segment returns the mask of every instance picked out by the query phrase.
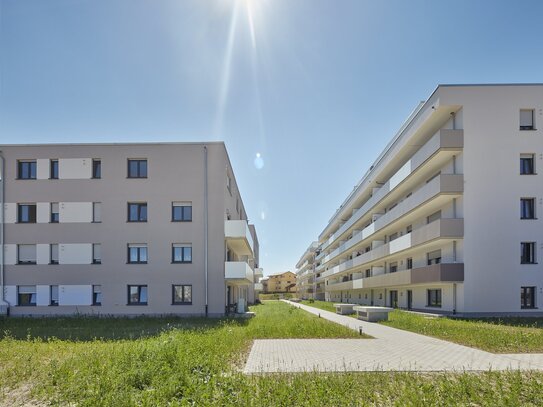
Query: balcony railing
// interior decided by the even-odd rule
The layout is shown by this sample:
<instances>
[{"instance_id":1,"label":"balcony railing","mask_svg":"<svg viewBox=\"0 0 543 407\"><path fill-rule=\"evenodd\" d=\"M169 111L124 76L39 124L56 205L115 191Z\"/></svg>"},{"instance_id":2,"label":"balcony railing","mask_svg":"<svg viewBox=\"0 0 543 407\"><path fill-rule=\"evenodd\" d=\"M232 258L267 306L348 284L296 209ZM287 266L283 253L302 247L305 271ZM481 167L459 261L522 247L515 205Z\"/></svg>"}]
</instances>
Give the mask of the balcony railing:
<instances>
[{"instance_id":1,"label":"balcony railing","mask_svg":"<svg viewBox=\"0 0 543 407\"><path fill-rule=\"evenodd\" d=\"M247 262L225 262L225 279L232 283L245 284L252 284L254 281L253 275L253 271Z\"/></svg>"},{"instance_id":2,"label":"balcony railing","mask_svg":"<svg viewBox=\"0 0 543 407\"><path fill-rule=\"evenodd\" d=\"M376 193L357 210L351 216L321 247L322 252L316 257L316 261L324 257L324 250L339 238L376 205L399 185L418 170L430 158L441 151L459 151L463 149L463 130L447 130L443 129L438 132L407 161Z\"/></svg>"},{"instance_id":3,"label":"balcony railing","mask_svg":"<svg viewBox=\"0 0 543 407\"><path fill-rule=\"evenodd\" d=\"M439 219L400 237L390 242L377 247L352 259L344 262L322 273L320 277L324 278L358 267L376 262L388 256L426 243L433 240L441 238L462 238L464 233L463 219Z\"/></svg>"},{"instance_id":4,"label":"balcony railing","mask_svg":"<svg viewBox=\"0 0 543 407\"><path fill-rule=\"evenodd\" d=\"M240 255L248 256L252 257L254 253L254 245L251 233L246 220L225 220L225 237L232 249Z\"/></svg>"},{"instance_id":5,"label":"balcony railing","mask_svg":"<svg viewBox=\"0 0 543 407\"><path fill-rule=\"evenodd\" d=\"M334 250L323 259L321 265L315 269L319 271L324 269L325 264L337 257L357 244L368 238L385 227L398 220L405 215L441 194L458 194L463 192L463 175L459 174L441 174L416 191L408 198L404 200L391 210L382 216Z\"/></svg>"}]
</instances>

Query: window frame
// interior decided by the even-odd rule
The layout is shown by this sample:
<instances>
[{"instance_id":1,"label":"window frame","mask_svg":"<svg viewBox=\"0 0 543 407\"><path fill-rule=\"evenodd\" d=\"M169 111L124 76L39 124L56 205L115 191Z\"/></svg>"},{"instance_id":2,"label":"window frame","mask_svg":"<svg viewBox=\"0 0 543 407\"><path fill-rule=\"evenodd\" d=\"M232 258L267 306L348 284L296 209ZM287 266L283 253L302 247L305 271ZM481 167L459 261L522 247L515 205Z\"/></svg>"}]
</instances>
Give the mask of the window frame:
<instances>
[{"instance_id":1,"label":"window frame","mask_svg":"<svg viewBox=\"0 0 543 407\"><path fill-rule=\"evenodd\" d=\"M33 224L37 223L37 204L35 203L18 203L17 206L17 223L22 224ZM29 221L23 221L22 218L22 209L23 207L29 207L28 214ZM31 208L33 207L33 211L29 208Z\"/></svg>"},{"instance_id":2,"label":"window frame","mask_svg":"<svg viewBox=\"0 0 543 407\"><path fill-rule=\"evenodd\" d=\"M36 265L37 263L37 245L35 244L17 244L17 265ZM21 261L20 250L21 246L34 246L35 254L34 256L35 260L33 261L24 261L26 262Z\"/></svg>"},{"instance_id":3,"label":"window frame","mask_svg":"<svg viewBox=\"0 0 543 407\"><path fill-rule=\"evenodd\" d=\"M127 205L127 222L132 223L146 223L148 220L148 203L146 202L128 202ZM131 205L135 205L137 209L137 220L131 220ZM142 208L145 208L145 220L141 220L142 212Z\"/></svg>"},{"instance_id":4,"label":"window frame","mask_svg":"<svg viewBox=\"0 0 543 407\"><path fill-rule=\"evenodd\" d=\"M60 223L60 210L59 203L57 202L50 202L50 218L49 223ZM57 206L57 210L55 213L52 206L56 204Z\"/></svg>"},{"instance_id":5,"label":"window frame","mask_svg":"<svg viewBox=\"0 0 543 407\"><path fill-rule=\"evenodd\" d=\"M534 109L530 109L528 108L526 109L520 109L519 114L519 130L521 131L525 131L536 130L535 123L535 113ZM531 114L531 125L522 125L522 113L524 112L530 112Z\"/></svg>"},{"instance_id":6,"label":"window frame","mask_svg":"<svg viewBox=\"0 0 543 407\"><path fill-rule=\"evenodd\" d=\"M49 302L49 306L59 306L59 286L57 285L50 285L49 288L49 295L50 293ZM55 302L53 299L53 287L56 287L57 291L57 297Z\"/></svg>"},{"instance_id":7,"label":"window frame","mask_svg":"<svg viewBox=\"0 0 543 407\"><path fill-rule=\"evenodd\" d=\"M537 219L536 214L536 201L535 197L522 197L524 198L520 198L520 205L521 203L520 212L520 219L523 220L530 220ZM529 216L524 216L525 214L525 209L526 209L524 205L526 203L530 203L530 206L527 207L530 208L531 215L530 213Z\"/></svg>"},{"instance_id":8,"label":"window frame","mask_svg":"<svg viewBox=\"0 0 543 407\"><path fill-rule=\"evenodd\" d=\"M101 306L102 304L102 292L101 287L103 287L99 284L97 285L92 285L92 306ZM100 287L100 291L95 291L95 287ZM100 295L99 302L97 295Z\"/></svg>"},{"instance_id":9,"label":"window frame","mask_svg":"<svg viewBox=\"0 0 543 407\"><path fill-rule=\"evenodd\" d=\"M51 265L55 265L59 264L59 244L57 243L50 243L49 246L49 264ZM57 248L57 258L55 261L53 258L53 247L56 246Z\"/></svg>"},{"instance_id":10,"label":"window frame","mask_svg":"<svg viewBox=\"0 0 543 407\"><path fill-rule=\"evenodd\" d=\"M37 287L34 285L18 285L17 288L17 306L32 307L38 306L37 305ZM34 292L26 293L20 293L21 286L22 287L34 287ZM21 295L30 295L29 303L21 304ZM33 297L34 301L32 303L32 299Z\"/></svg>"},{"instance_id":11,"label":"window frame","mask_svg":"<svg viewBox=\"0 0 543 407\"><path fill-rule=\"evenodd\" d=\"M54 179L59 179L59 160L57 159L50 159L49 164L49 179L53 180Z\"/></svg>"},{"instance_id":12,"label":"window frame","mask_svg":"<svg viewBox=\"0 0 543 407\"><path fill-rule=\"evenodd\" d=\"M521 242L521 253L520 264L537 264L537 247L536 242ZM529 255L527 260L525 255Z\"/></svg>"},{"instance_id":13,"label":"window frame","mask_svg":"<svg viewBox=\"0 0 543 407\"><path fill-rule=\"evenodd\" d=\"M427 305L425 306L432 308L442 308L442 289L440 288L438 289L427 289ZM432 294L436 294L433 297Z\"/></svg>"},{"instance_id":14,"label":"window frame","mask_svg":"<svg viewBox=\"0 0 543 407\"><path fill-rule=\"evenodd\" d=\"M171 221L174 222L192 222L192 204L176 204L176 202L172 202L172 206ZM175 216L175 209L177 208L181 208L181 219L176 219ZM188 208L190 208L190 217L186 218L185 213Z\"/></svg>"},{"instance_id":15,"label":"window frame","mask_svg":"<svg viewBox=\"0 0 543 407\"><path fill-rule=\"evenodd\" d=\"M520 175L536 175L535 166L535 154L531 153L523 153L521 154L520 155ZM532 164L526 165L525 165L526 161L527 162ZM530 171L525 171L527 166Z\"/></svg>"},{"instance_id":16,"label":"window frame","mask_svg":"<svg viewBox=\"0 0 543 407\"><path fill-rule=\"evenodd\" d=\"M148 161L149 160L141 158L143 159L128 159L127 162L127 178L134 179L144 179L148 178ZM135 176L131 174L131 164L132 162L137 163L137 168ZM142 171L142 165L143 161L145 164L145 176L141 175Z\"/></svg>"},{"instance_id":17,"label":"window frame","mask_svg":"<svg viewBox=\"0 0 543 407\"><path fill-rule=\"evenodd\" d=\"M172 287L172 305L192 305L192 284L173 284ZM175 300L176 296L176 287L182 287L182 293L183 301L177 301ZM186 288L190 288L190 301L185 301L186 295L186 291L185 293Z\"/></svg>"},{"instance_id":18,"label":"window frame","mask_svg":"<svg viewBox=\"0 0 543 407\"><path fill-rule=\"evenodd\" d=\"M93 243L92 246L92 264L97 265L102 264L101 245L101 243ZM100 259L96 258L96 246L99 246L100 248Z\"/></svg>"},{"instance_id":19,"label":"window frame","mask_svg":"<svg viewBox=\"0 0 543 407\"><path fill-rule=\"evenodd\" d=\"M101 159L92 159L92 179L101 179ZM98 171L98 176L97 174Z\"/></svg>"},{"instance_id":20,"label":"window frame","mask_svg":"<svg viewBox=\"0 0 543 407\"><path fill-rule=\"evenodd\" d=\"M128 244L127 247L127 264L148 264L148 248L147 244L138 244L134 243L132 244ZM136 261L131 261L131 249L137 249L137 256L138 260ZM147 259L145 261L141 261L141 249L145 249L146 254L145 258Z\"/></svg>"},{"instance_id":21,"label":"window frame","mask_svg":"<svg viewBox=\"0 0 543 407\"><path fill-rule=\"evenodd\" d=\"M37 161L35 160L17 160L17 179L20 180L36 180L37 178ZM28 170L30 176L26 177L21 176L25 173L23 168L27 165L29 166Z\"/></svg>"},{"instance_id":22,"label":"window frame","mask_svg":"<svg viewBox=\"0 0 543 407\"><path fill-rule=\"evenodd\" d=\"M537 309L536 302L536 286L522 286L521 289L521 309ZM527 305L530 301L527 301L527 295L530 295L531 304L532 305Z\"/></svg>"},{"instance_id":23,"label":"window frame","mask_svg":"<svg viewBox=\"0 0 543 407\"><path fill-rule=\"evenodd\" d=\"M193 256L192 255L192 244L174 243L172 245L172 252L171 263L174 264L191 264ZM181 256L182 260L180 261L176 261L175 258L175 253L176 249L181 249ZM185 253L186 249L189 249L190 255L190 261L185 260Z\"/></svg>"},{"instance_id":24,"label":"window frame","mask_svg":"<svg viewBox=\"0 0 543 407\"><path fill-rule=\"evenodd\" d=\"M148 285L138 284L134 285L127 285L127 294L128 292L127 301L127 305L132 306L147 306L149 301L148 294ZM138 291L138 302L132 302L131 299L131 287L137 287ZM141 301L142 292L142 288L146 288L146 301Z\"/></svg>"}]
</instances>

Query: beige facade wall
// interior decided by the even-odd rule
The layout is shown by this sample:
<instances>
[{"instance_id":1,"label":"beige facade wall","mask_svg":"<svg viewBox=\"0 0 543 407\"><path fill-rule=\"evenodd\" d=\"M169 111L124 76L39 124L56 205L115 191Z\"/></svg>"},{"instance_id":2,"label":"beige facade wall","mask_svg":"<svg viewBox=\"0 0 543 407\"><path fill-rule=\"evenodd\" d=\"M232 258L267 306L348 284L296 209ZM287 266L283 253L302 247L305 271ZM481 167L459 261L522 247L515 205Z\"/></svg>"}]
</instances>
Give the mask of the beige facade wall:
<instances>
[{"instance_id":1,"label":"beige facade wall","mask_svg":"<svg viewBox=\"0 0 543 407\"><path fill-rule=\"evenodd\" d=\"M5 164L5 291L12 315L35 314L67 314L78 313L126 315L159 314L202 315L206 313L205 234L204 198L205 194L205 152L207 148L208 233L207 240L208 290L207 294L208 312L211 316L225 314L228 282L225 278L226 247L225 238L225 219L248 219L223 142L221 143L167 143L160 144L56 145L0 146ZM60 223L16 223L16 203L60 203ZM59 264L17 265L17 247L21 244L40 244L40 259L45 256L44 246L59 244ZM47 290L43 286L59 285L60 306L38 305L34 307L17 306L17 286L41 286L38 296L40 305L46 303ZM21 159L32 159L38 162L37 180L17 180L17 162ZM147 202L148 222L127 222L128 202ZM127 264L128 244L147 244L148 264ZM128 285L148 285L148 305L128 305ZM148 164L148 178L127 178L127 159L146 159ZM183 202L192 204L192 222L172 222L172 202ZM192 304L172 305L172 285L192 285ZM192 263L172 263L172 245L176 243L186 243L192 247ZM93 285L101 286L102 306L90 306ZM59 159L59 179L49 179L49 159ZM92 179L92 159L101 160L101 179ZM92 244L100 244L101 264L93 264ZM93 201L101 204L101 222L93 222ZM231 186L227 189L227 173Z\"/></svg>"}]
</instances>

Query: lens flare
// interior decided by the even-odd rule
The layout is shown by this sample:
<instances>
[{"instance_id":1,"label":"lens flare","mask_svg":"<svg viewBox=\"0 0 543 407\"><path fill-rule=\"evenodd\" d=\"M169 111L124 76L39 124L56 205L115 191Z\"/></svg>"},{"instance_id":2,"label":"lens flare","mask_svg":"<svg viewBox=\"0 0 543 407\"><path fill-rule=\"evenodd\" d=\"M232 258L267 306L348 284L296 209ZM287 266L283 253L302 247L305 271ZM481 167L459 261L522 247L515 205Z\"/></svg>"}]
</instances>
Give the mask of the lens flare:
<instances>
[{"instance_id":1,"label":"lens flare","mask_svg":"<svg viewBox=\"0 0 543 407\"><path fill-rule=\"evenodd\" d=\"M254 166L257 168L255 169L261 170L264 166L264 161L260 153L257 152L254 161Z\"/></svg>"}]
</instances>

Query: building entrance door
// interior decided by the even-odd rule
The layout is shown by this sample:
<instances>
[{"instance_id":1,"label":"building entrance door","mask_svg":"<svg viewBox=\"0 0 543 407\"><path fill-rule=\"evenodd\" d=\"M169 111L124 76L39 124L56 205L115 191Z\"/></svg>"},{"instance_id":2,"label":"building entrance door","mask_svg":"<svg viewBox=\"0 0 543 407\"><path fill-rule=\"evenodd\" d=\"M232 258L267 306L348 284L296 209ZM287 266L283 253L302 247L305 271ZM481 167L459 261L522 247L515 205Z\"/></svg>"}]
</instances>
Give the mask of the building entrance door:
<instances>
[{"instance_id":1,"label":"building entrance door","mask_svg":"<svg viewBox=\"0 0 543 407\"><path fill-rule=\"evenodd\" d=\"M412 301L413 299L412 290L408 290L407 293L407 309L412 309Z\"/></svg>"}]
</instances>

